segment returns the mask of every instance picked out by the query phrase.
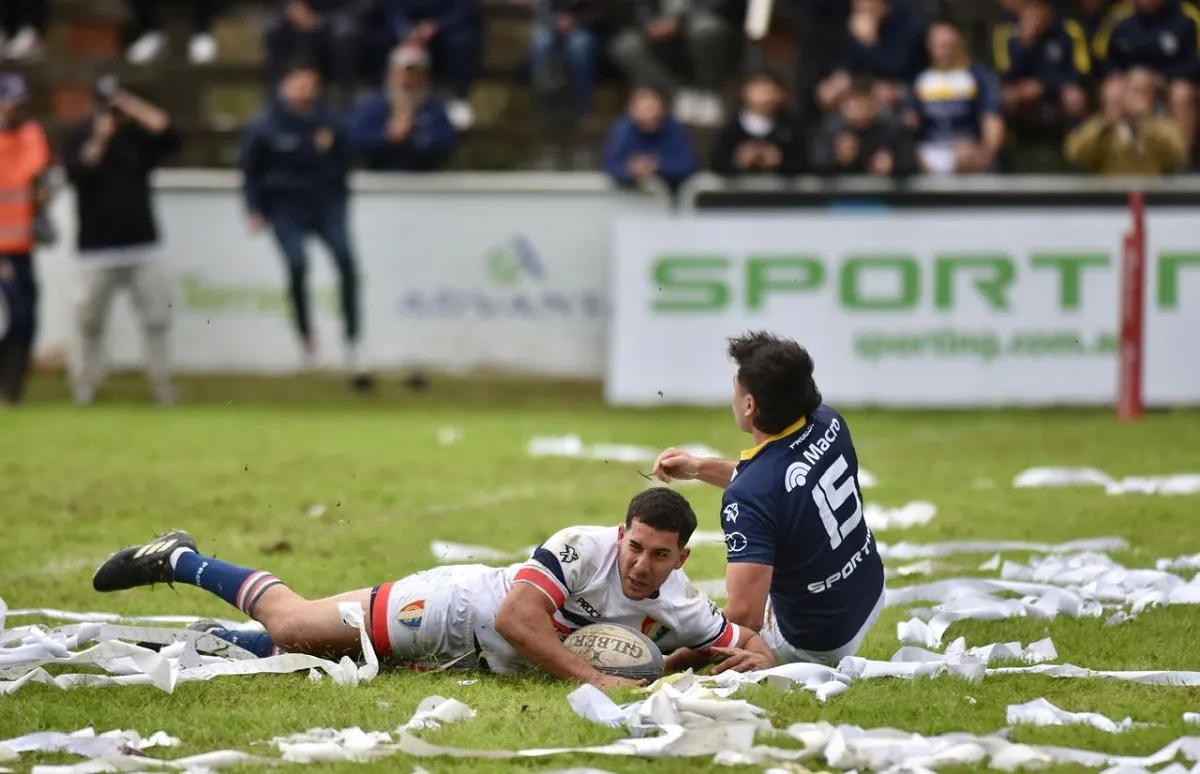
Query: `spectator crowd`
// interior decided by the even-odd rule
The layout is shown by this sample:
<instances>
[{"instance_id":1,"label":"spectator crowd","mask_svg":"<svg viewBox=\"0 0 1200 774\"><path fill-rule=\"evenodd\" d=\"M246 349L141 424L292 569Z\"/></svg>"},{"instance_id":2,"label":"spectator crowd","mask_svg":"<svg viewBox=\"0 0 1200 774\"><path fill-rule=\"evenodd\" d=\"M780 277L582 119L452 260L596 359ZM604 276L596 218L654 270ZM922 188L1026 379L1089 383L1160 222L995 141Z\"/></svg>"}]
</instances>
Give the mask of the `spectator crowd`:
<instances>
[{"instance_id":1,"label":"spectator crowd","mask_svg":"<svg viewBox=\"0 0 1200 774\"><path fill-rule=\"evenodd\" d=\"M372 170L433 171L449 164L461 134L476 124L470 96L483 60L485 15L497 2L527 7L532 17L525 70L537 105L577 125L594 126L597 81L614 74L628 84L628 111L612 125L601 157L604 169L615 179L632 182L653 175L674 186L703 167L721 174L858 174L894 176L1012 171L1011 150L1016 142L1052 148L1066 168L1093 173L1167 174L1190 166L1196 132L1200 2L1184 0L1001 0L987 55L974 54L964 33L950 19L961 0L775 0L776 26L793 24L799 67L790 75L759 68L742 77L740 97L728 105L725 98L747 50L741 28L747 0L286 0L263 32L268 113L280 111L278 85L299 66L318 74L322 96L313 109L331 109L351 159ZM0 55L13 61L38 58L47 25L47 0L4 0ZM157 61L169 47L158 0L129 0L132 23L125 57L136 66ZM220 8L217 0L191 0L190 61L209 64L219 53L212 26ZM707 160L697 150L711 145Z\"/></svg>"},{"instance_id":2,"label":"spectator crowd","mask_svg":"<svg viewBox=\"0 0 1200 774\"><path fill-rule=\"evenodd\" d=\"M596 87L602 71L624 79L629 89L625 110L609 128L599 163L620 185L658 179L675 189L703 167L724 176L963 175L1010 171L1014 139L1051 148L1064 163L1087 173L1161 175L1187 169L1195 154L1200 8L1191 0L1002 0L1002 12L991 30L991 56L980 56L947 12L960 0L775 0L794 22L799 64L792 76L758 65L741 74L732 104L723 99L748 52L741 30L746 0L632 0L632 13L622 17L610 0L508 0L528 6L532 20L526 65L532 93L543 110L581 125L596 123ZM309 235L324 241L339 275L345 358L356 389L370 389L374 380L359 365L359 276L347 222L348 172L356 165L379 171L427 172L444 168L475 121L470 97L482 63L484 0L286 0L264 31L266 104L245 129L240 163L247 225L252 232L269 230L283 259L295 332L305 359L316 360L307 289ZM82 349L71 376L75 399L90 404L101 380L105 321L115 293L128 290L143 327L148 378L160 403L175 401L169 365L170 289L162 266L148 175L185 140L169 113L130 92L110 73L94 83L90 116L67 131L57 155L76 196L78 231L74 238L85 280L75 323ZM37 324L38 291L31 263L35 248L58 238L45 213L53 191L48 182L52 153L21 75L0 72L0 405L20 401ZM48 20L45 0L2 0L0 57L18 62L40 57ZM157 0L133 0L129 64L149 65L169 46ZM187 57L198 66L216 59L216 0L193 0Z\"/></svg>"}]
</instances>

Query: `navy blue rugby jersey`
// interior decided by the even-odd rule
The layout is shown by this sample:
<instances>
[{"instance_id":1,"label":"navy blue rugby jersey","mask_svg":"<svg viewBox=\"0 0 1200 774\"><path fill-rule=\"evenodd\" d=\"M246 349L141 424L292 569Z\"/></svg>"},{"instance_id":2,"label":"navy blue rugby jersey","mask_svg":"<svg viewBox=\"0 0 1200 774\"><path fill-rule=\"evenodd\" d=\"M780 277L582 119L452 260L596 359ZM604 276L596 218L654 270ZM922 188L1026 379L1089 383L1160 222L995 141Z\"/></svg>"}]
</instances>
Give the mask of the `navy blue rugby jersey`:
<instances>
[{"instance_id":1,"label":"navy blue rugby jersey","mask_svg":"<svg viewBox=\"0 0 1200 774\"><path fill-rule=\"evenodd\" d=\"M805 418L751 450L744 452L722 501L722 522L729 563L752 563L774 566L770 597L780 631L790 644L799 649L822 652L835 650L850 642L865 622L884 589L884 568L863 513L864 503L858 480L858 460L845 419L831 408L823 404Z\"/></svg>"}]
</instances>

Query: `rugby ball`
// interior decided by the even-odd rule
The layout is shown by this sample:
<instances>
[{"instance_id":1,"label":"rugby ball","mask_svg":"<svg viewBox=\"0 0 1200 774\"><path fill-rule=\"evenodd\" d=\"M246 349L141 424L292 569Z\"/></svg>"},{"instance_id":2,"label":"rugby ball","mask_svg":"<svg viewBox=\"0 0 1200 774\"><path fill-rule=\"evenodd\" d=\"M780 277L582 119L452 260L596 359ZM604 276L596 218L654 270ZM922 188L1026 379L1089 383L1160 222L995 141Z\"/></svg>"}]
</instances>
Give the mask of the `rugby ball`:
<instances>
[{"instance_id":1,"label":"rugby ball","mask_svg":"<svg viewBox=\"0 0 1200 774\"><path fill-rule=\"evenodd\" d=\"M664 661L662 653L655 643L639 631L619 624L609 623L587 625L571 633L563 642L565 647L588 661L594 668L603 673L628 679L653 681L658 679L664 674Z\"/></svg>"}]
</instances>

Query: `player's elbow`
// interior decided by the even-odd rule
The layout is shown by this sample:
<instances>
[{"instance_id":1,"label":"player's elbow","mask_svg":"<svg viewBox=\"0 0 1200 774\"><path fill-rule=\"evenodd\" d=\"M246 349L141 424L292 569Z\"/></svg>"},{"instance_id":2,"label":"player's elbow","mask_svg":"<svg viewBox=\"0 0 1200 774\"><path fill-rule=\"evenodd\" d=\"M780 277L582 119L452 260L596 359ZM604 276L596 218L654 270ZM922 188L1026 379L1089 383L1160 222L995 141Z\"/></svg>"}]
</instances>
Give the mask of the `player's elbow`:
<instances>
[{"instance_id":1,"label":"player's elbow","mask_svg":"<svg viewBox=\"0 0 1200 774\"><path fill-rule=\"evenodd\" d=\"M756 611L753 607L731 602L724 610L724 614L729 621L753 632L761 631L764 621L764 610L760 609Z\"/></svg>"}]
</instances>

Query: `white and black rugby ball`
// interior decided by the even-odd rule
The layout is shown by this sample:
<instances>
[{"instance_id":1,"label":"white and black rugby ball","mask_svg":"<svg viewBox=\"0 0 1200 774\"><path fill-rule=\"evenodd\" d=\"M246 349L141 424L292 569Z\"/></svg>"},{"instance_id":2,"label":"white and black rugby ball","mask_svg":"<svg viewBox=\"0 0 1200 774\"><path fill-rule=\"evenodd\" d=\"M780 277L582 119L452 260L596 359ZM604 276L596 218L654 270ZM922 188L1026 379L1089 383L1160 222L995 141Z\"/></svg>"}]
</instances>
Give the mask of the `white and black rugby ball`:
<instances>
[{"instance_id":1,"label":"white and black rugby ball","mask_svg":"<svg viewBox=\"0 0 1200 774\"><path fill-rule=\"evenodd\" d=\"M568 636L563 643L566 648L582 657L599 672L628 679L653 681L658 679L664 674L664 659L661 651L653 641L637 630L619 624L601 623L582 627Z\"/></svg>"}]
</instances>

